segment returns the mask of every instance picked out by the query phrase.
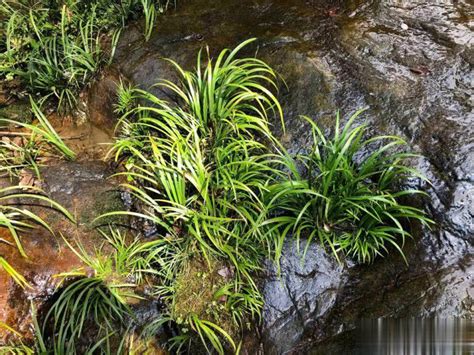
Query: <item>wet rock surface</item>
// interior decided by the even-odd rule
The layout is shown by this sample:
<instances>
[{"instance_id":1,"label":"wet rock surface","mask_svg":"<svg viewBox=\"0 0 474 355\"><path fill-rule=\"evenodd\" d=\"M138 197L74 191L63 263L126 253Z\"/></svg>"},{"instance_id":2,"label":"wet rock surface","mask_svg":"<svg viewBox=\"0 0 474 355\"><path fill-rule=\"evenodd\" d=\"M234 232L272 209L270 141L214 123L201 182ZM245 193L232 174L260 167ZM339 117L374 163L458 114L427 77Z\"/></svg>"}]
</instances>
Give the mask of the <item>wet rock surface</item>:
<instances>
[{"instance_id":1,"label":"wet rock surface","mask_svg":"<svg viewBox=\"0 0 474 355\"><path fill-rule=\"evenodd\" d=\"M265 324L263 336L264 347L268 353L283 353L294 350L295 345L305 340L306 329L316 329L323 325L335 304L340 287L344 284L345 278L343 267L339 264L318 245L310 248L303 262L295 242L289 240L285 245L279 272L274 265L268 265L269 272L265 280L265 304L264 308Z\"/></svg>"},{"instance_id":2,"label":"wet rock surface","mask_svg":"<svg viewBox=\"0 0 474 355\"><path fill-rule=\"evenodd\" d=\"M115 209L119 210L123 208L117 186L117 182L109 178L112 170L105 163L97 161L84 163L64 162L45 168L42 172L41 185L46 194L69 210L77 220L77 224L72 223L61 214L50 209L42 207L32 207L32 210L49 223L56 235L54 236L41 227L22 233L22 242L29 259L21 257L15 247L0 242L0 255L4 256L12 265L19 272L25 277L32 287L24 290L17 285L4 273L0 273L0 321L11 325L28 339L32 334L30 311L30 303L34 303L39 312L43 312L49 301L54 294L61 279L54 275L76 269L82 266L81 262L62 240L60 234L71 241L76 240L81 242L87 250L92 250L101 245L103 241L98 233L94 229L95 225L92 221L101 214ZM0 329L0 343L5 342L8 334ZM3 236L8 240L10 236Z\"/></svg>"},{"instance_id":3,"label":"wet rock surface","mask_svg":"<svg viewBox=\"0 0 474 355\"><path fill-rule=\"evenodd\" d=\"M6 273L0 273L0 283L2 287L0 291L0 321L11 326L28 340L33 336L31 325L31 304L33 303L38 310L44 311L43 307L53 295L60 280L53 276L63 272L72 270L81 266L81 262L67 247L61 246L58 239L44 231L36 230L23 235L23 246L27 251L28 259L21 256L14 247L0 244L0 254L6 258L11 265L25 277L31 287L23 289L11 280ZM0 345L6 344L11 338L12 334L0 328Z\"/></svg>"},{"instance_id":4,"label":"wet rock surface","mask_svg":"<svg viewBox=\"0 0 474 355\"><path fill-rule=\"evenodd\" d=\"M43 181L42 183L44 191L56 201L61 204L75 215L79 227L90 228L96 226L95 219L102 214L113 211L123 209L123 205L117 179L111 178L111 176L114 172L106 163L99 161L94 161L90 162L66 162L49 167L42 173Z\"/></svg>"},{"instance_id":5,"label":"wet rock surface","mask_svg":"<svg viewBox=\"0 0 474 355\"><path fill-rule=\"evenodd\" d=\"M408 265L395 253L368 266L347 263L341 268L315 244L302 267L293 243L285 246L281 279L276 278L274 269L270 266L264 290L266 300L262 340L267 353L317 351L319 343L329 344L333 337L351 328L358 318L436 316L473 318L473 217L474 117L472 113L473 55L473 35L468 22L473 10L467 1L448 1L444 2L380 0L376 1L228 0L212 3L202 0L191 0L160 18L157 30L148 43L144 43L139 28L129 27L119 44L115 67L133 83L147 89L161 79L175 79L174 71L161 58L168 56L190 70L194 67L197 50L208 44L213 54L226 47L233 47L244 39L257 36L258 42L247 51L265 60L286 80L279 93L285 113L287 133L280 137L292 153L309 145L308 127L297 116L306 114L328 129L333 125L335 111L339 109L345 117L360 107L369 108L363 116L375 134L396 134L406 138L411 150L421 155L413 162L433 183L422 186L431 198L413 203L421 204L437 222L431 232L412 225L416 237L405 246ZM151 88L159 95L167 96L157 88ZM410 181L417 187L421 181ZM275 131L281 132L276 121Z\"/></svg>"},{"instance_id":6,"label":"wet rock surface","mask_svg":"<svg viewBox=\"0 0 474 355\"><path fill-rule=\"evenodd\" d=\"M85 98L85 111L88 121L101 128L113 132L117 121L117 118L115 114L116 94L117 88L120 83L120 73L112 67L104 71L100 80L94 82L88 90L82 94Z\"/></svg>"}]
</instances>

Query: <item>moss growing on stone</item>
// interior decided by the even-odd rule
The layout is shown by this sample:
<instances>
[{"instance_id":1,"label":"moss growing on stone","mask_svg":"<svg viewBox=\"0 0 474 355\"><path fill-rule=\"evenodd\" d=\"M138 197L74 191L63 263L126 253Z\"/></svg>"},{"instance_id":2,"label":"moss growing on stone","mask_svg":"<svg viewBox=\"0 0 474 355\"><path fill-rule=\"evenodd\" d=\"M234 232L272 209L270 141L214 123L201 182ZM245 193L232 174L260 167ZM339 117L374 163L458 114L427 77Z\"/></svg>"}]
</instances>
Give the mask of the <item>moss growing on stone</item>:
<instances>
[{"instance_id":1,"label":"moss growing on stone","mask_svg":"<svg viewBox=\"0 0 474 355\"><path fill-rule=\"evenodd\" d=\"M126 224L128 218L122 215L106 216L98 221L96 220L97 216L103 215L113 211L123 209L123 203L121 197L120 191L116 190L107 190L103 191L100 191L95 197L91 206L83 211L80 222L86 224L90 228L95 228L106 225L122 225Z\"/></svg>"},{"instance_id":2,"label":"moss growing on stone","mask_svg":"<svg viewBox=\"0 0 474 355\"><path fill-rule=\"evenodd\" d=\"M228 309L226 302L227 298L223 296L219 296L218 292L232 280L233 273L229 266L220 261L213 260L209 263L202 259L192 258L185 266L176 280L175 286L176 290L173 300L173 304L172 309L173 317L184 329L188 324L187 320L190 316L195 315L200 319L209 321L219 325L225 331L234 338L237 334L237 328Z\"/></svg>"},{"instance_id":3,"label":"moss growing on stone","mask_svg":"<svg viewBox=\"0 0 474 355\"><path fill-rule=\"evenodd\" d=\"M0 108L0 119L6 119L23 123L31 123L32 119L31 108L28 102L23 102L19 101ZM5 127L9 124L0 121L0 127Z\"/></svg>"}]
</instances>

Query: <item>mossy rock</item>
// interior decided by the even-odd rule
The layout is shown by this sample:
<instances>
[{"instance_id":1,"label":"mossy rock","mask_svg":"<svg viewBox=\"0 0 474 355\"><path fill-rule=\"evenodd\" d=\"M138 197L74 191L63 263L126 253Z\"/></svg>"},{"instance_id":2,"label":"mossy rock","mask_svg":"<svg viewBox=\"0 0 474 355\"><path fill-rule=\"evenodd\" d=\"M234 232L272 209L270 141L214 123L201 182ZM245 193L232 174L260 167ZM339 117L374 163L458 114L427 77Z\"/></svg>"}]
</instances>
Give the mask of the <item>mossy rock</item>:
<instances>
[{"instance_id":1,"label":"mossy rock","mask_svg":"<svg viewBox=\"0 0 474 355\"><path fill-rule=\"evenodd\" d=\"M226 285L233 281L233 276L230 267L221 261L213 260L209 263L199 258L194 258L186 263L182 271L178 276L175 284L176 290L172 310L173 317L184 330L188 325L187 319L192 315L196 315L199 319L209 321L219 326L235 340L238 335L238 330L229 311L227 310L225 298L217 298L216 293Z\"/></svg>"},{"instance_id":2,"label":"mossy rock","mask_svg":"<svg viewBox=\"0 0 474 355\"><path fill-rule=\"evenodd\" d=\"M121 197L121 192L117 189L111 190L99 191L89 208L84 209L80 217L80 222L86 225L87 227L92 228L114 224L115 225L124 225L128 220L126 216L109 216L96 220L100 216L104 214L116 211L124 211L124 206Z\"/></svg>"},{"instance_id":3,"label":"mossy rock","mask_svg":"<svg viewBox=\"0 0 474 355\"><path fill-rule=\"evenodd\" d=\"M15 121L23 123L32 123L32 118L31 109L29 103L22 101L18 101L3 107L0 107L0 119L6 119ZM3 123L0 120L0 127L6 127L10 125Z\"/></svg>"}]
</instances>

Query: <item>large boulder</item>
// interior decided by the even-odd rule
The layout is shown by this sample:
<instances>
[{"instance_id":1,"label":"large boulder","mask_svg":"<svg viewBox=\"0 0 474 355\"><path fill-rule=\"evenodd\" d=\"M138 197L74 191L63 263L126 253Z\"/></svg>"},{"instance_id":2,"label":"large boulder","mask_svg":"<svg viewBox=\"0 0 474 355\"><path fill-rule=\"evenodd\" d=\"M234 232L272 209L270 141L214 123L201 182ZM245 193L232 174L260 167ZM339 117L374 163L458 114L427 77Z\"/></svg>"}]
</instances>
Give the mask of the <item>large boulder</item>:
<instances>
[{"instance_id":1,"label":"large boulder","mask_svg":"<svg viewBox=\"0 0 474 355\"><path fill-rule=\"evenodd\" d=\"M466 0L442 2L380 0L366 1L314 1L226 0L217 2L190 0L159 18L156 30L148 42L144 42L140 26L131 26L125 31L118 46L114 69L134 84L163 96L167 94L151 86L161 79L176 79L172 67L161 58L169 57L189 69L193 68L198 50L208 44L212 54L254 36L259 40L245 50L248 55L256 54L274 67L284 80L279 93L285 114L287 132L283 134L276 120L275 131L292 153L307 147L311 139L307 125L297 116L306 114L328 129L333 126L335 111L340 109L344 118L360 107L368 107L362 119L369 123L373 133L402 135L420 158L412 162L432 181L431 186L415 180L408 183L426 190L430 198L415 203L423 206L437 223L431 231L413 225L415 237L405 247L408 263L395 253L370 265L356 265L349 262L340 267L317 245L311 247L304 265L291 241L285 247L280 278L276 277L274 268L270 267L263 288L266 299L262 334L264 347L270 354L307 351L351 328L359 317L453 316L469 318L473 317L472 271L474 196L473 168L474 164L472 98L472 33L468 27L469 5Z\"/></svg>"}]
</instances>

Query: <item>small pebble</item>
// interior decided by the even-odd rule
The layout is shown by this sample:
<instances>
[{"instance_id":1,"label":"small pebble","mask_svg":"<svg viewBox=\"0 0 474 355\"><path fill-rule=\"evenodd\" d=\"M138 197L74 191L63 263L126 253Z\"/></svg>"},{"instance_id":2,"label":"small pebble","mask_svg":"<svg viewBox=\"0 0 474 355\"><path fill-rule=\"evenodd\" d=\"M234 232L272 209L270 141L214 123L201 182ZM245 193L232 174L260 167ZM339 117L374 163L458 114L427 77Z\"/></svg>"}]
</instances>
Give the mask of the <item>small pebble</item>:
<instances>
[{"instance_id":1,"label":"small pebble","mask_svg":"<svg viewBox=\"0 0 474 355\"><path fill-rule=\"evenodd\" d=\"M409 28L407 24L403 23L402 22L401 27L403 30L407 30Z\"/></svg>"}]
</instances>

